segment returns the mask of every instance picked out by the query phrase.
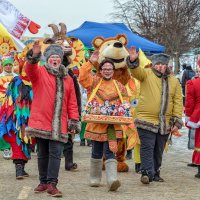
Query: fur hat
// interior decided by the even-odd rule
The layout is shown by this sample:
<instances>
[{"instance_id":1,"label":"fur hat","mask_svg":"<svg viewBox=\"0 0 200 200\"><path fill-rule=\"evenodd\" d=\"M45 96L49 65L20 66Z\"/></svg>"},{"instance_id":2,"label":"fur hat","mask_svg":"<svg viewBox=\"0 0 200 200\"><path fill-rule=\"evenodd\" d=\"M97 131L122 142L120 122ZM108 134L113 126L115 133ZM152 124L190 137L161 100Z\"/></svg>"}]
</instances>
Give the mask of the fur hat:
<instances>
[{"instance_id":1,"label":"fur hat","mask_svg":"<svg viewBox=\"0 0 200 200\"><path fill-rule=\"evenodd\" d=\"M61 46L60 46L56 44L51 44L53 45L48 46L45 50L43 54L47 61L48 59L51 55L56 55L60 56L61 60L63 60L64 52Z\"/></svg>"},{"instance_id":2,"label":"fur hat","mask_svg":"<svg viewBox=\"0 0 200 200\"><path fill-rule=\"evenodd\" d=\"M153 66L160 63L167 65L168 65L170 58L170 56L166 54L162 53L158 54L155 54L151 56L152 64Z\"/></svg>"}]
</instances>

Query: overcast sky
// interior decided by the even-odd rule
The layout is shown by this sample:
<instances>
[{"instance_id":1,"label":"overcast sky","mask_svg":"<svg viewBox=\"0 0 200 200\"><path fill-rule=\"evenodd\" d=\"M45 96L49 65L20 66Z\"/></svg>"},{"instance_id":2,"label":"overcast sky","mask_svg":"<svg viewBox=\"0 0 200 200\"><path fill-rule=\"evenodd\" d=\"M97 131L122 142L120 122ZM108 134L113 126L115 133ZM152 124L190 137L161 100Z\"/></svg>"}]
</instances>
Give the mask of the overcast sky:
<instances>
[{"instance_id":1,"label":"overcast sky","mask_svg":"<svg viewBox=\"0 0 200 200\"><path fill-rule=\"evenodd\" d=\"M52 33L51 29L47 25L51 23L56 23L63 22L66 24L69 31L74 29L80 26L84 21L107 22L111 22L111 19L109 15L113 10L113 0L8 0L24 15L33 21L41 25L40 33L35 36L41 36L45 33ZM26 30L24 36L31 36L30 32Z\"/></svg>"}]
</instances>

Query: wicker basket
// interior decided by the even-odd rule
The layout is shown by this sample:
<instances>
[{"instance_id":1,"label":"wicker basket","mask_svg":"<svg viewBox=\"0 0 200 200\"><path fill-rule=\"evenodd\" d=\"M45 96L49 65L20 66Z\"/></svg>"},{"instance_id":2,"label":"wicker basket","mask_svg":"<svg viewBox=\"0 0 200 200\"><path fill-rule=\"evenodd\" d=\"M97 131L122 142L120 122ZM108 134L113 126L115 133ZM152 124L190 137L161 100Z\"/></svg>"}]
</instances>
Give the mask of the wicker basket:
<instances>
[{"instance_id":1,"label":"wicker basket","mask_svg":"<svg viewBox=\"0 0 200 200\"><path fill-rule=\"evenodd\" d=\"M133 118L132 117L116 116L99 115L85 114L82 119L83 122L92 123L109 124L121 124L119 125L127 124L131 124L133 122Z\"/></svg>"}]
</instances>

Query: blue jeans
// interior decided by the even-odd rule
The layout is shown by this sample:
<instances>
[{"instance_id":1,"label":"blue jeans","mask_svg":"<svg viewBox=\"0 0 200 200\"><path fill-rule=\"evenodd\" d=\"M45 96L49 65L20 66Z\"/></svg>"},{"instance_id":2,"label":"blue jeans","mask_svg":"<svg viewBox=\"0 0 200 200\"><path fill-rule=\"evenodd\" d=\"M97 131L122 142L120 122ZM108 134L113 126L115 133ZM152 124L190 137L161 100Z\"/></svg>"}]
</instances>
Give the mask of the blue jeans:
<instances>
[{"instance_id":1,"label":"blue jeans","mask_svg":"<svg viewBox=\"0 0 200 200\"><path fill-rule=\"evenodd\" d=\"M58 177L61 159L61 154L63 146L63 143L58 141L49 140L47 139L37 138L37 147L38 153L37 151L38 159L38 163L39 177L40 183L57 183L58 181Z\"/></svg>"},{"instance_id":2,"label":"blue jeans","mask_svg":"<svg viewBox=\"0 0 200 200\"><path fill-rule=\"evenodd\" d=\"M108 142L107 141L105 142L93 141L92 148L92 158L97 159L101 159L103 156L104 155L106 160L111 159L115 159L115 154L111 151L110 151Z\"/></svg>"}]
</instances>

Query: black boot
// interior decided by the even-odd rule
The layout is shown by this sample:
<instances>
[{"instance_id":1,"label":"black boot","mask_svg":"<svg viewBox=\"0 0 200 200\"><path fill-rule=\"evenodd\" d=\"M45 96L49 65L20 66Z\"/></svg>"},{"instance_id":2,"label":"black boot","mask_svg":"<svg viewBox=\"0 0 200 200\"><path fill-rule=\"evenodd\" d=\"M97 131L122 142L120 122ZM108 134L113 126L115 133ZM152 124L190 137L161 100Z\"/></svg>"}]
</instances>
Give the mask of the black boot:
<instances>
[{"instance_id":1,"label":"black boot","mask_svg":"<svg viewBox=\"0 0 200 200\"><path fill-rule=\"evenodd\" d=\"M150 175L147 170L141 170L142 175L141 178L141 182L144 184L148 184L153 181L152 177Z\"/></svg>"},{"instance_id":2,"label":"black boot","mask_svg":"<svg viewBox=\"0 0 200 200\"><path fill-rule=\"evenodd\" d=\"M164 179L160 177L160 170L156 171L156 172L154 176L153 181L158 182L164 182Z\"/></svg>"},{"instance_id":3,"label":"black boot","mask_svg":"<svg viewBox=\"0 0 200 200\"><path fill-rule=\"evenodd\" d=\"M200 165L198 165L198 172L195 176L196 178L200 178Z\"/></svg>"},{"instance_id":4,"label":"black boot","mask_svg":"<svg viewBox=\"0 0 200 200\"><path fill-rule=\"evenodd\" d=\"M70 151L66 151L64 152L65 160L65 169L68 171L72 170L76 170L77 168L77 164L75 163L73 163L73 151L72 150Z\"/></svg>"},{"instance_id":5,"label":"black boot","mask_svg":"<svg viewBox=\"0 0 200 200\"><path fill-rule=\"evenodd\" d=\"M92 141L91 140L87 140L87 146L92 147Z\"/></svg>"},{"instance_id":6,"label":"black boot","mask_svg":"<svg viewBox=\"0 0 200 200\"><path fill-rule=\"evenodd\" d=\"M192 163L188 163L187 166L190 167L198 167L196 164Z\"/></svg>"},{"instance_id":7,"label":"black boot","mask_svg":"<svg viewBox=\"0 0 200 200\"><path fill-rule=\"evenodd\" d=\"M85 146L85 139L82 139L80 142L80 146Z\"/></svg>"},{"instance_id":8,"label":"black boot","mask_svg":"<svg viewBox=\"0 0 200 200\"><path fill-rule=\"evenodd\" d=\"M29 174L24 170L25 166L25 164L28 162L24 161L22 165L22 169L23 177L29 177Z\"/></svg>"},{"instance_id":9,"label":"black boot","mask_svg":"<svg viewBox=\"0 0 200 200\"><path fill-rule=\"evenodd\" d=\"M142 165L139 163L135 163L135 171L136 173L140 173L141 171L140 166Z\"/></svg>"},{"instance_id":10,"label":"black boot","mask_svg":"<svg viewBox=\"0 0 200 200\"><path fill-rule=\"evenodd\" d=\"M25 172L24 168L26 163L27 163L27 161L22 159L14 159L13 162L15 164L16 172L16 179L23 179L23 177L28 177L29 175L29 174Z\"/></svg>"},{"instance_id":11,"label":"black boot","mask_svg":"<svg viewBox=\"0 0 200 200\"><path fill-rule=\"evenodd\" d=\"M23 179L24 175L23 177L23 168L22 164L15 164L16 172L16 179L19 179L17 180L22 179Z\"/></svg>"},{"instance_id":12,"label":"black boot","mask_svg":"<svg viewBox=\"0 0 200 200\"><path fill-rule=\"evenodd\" d=\"M68 139L68 141L65 145L64 143L64 148L63 152L65 159L65 169L69 171L72 170L76 170L77 168L77 164L75 163L73 163L73 143L71 135L70 135Z\"/></svg>"},{"instance_id":13,"label":"black boot","mask_svg":"<svg viewBox=\"0 0 200 200\"><path fill-rule=\"evenodd\" d=\"M152 182L152 180L149 175L147 170L142 170L141 173L142 171L141 182L144 184L150 184L148 183Z\"/></svg>"},{"instance_id":14,"label":"black boot","mask_svg":"<svg viewBox=\"0 0 200 200\"><path fill-rule=\"evenodd\" d=\"M132 158L132 148L131 150L127 150L126 158L127 160L131 160Z\"/></svg>"}]
</instances>

